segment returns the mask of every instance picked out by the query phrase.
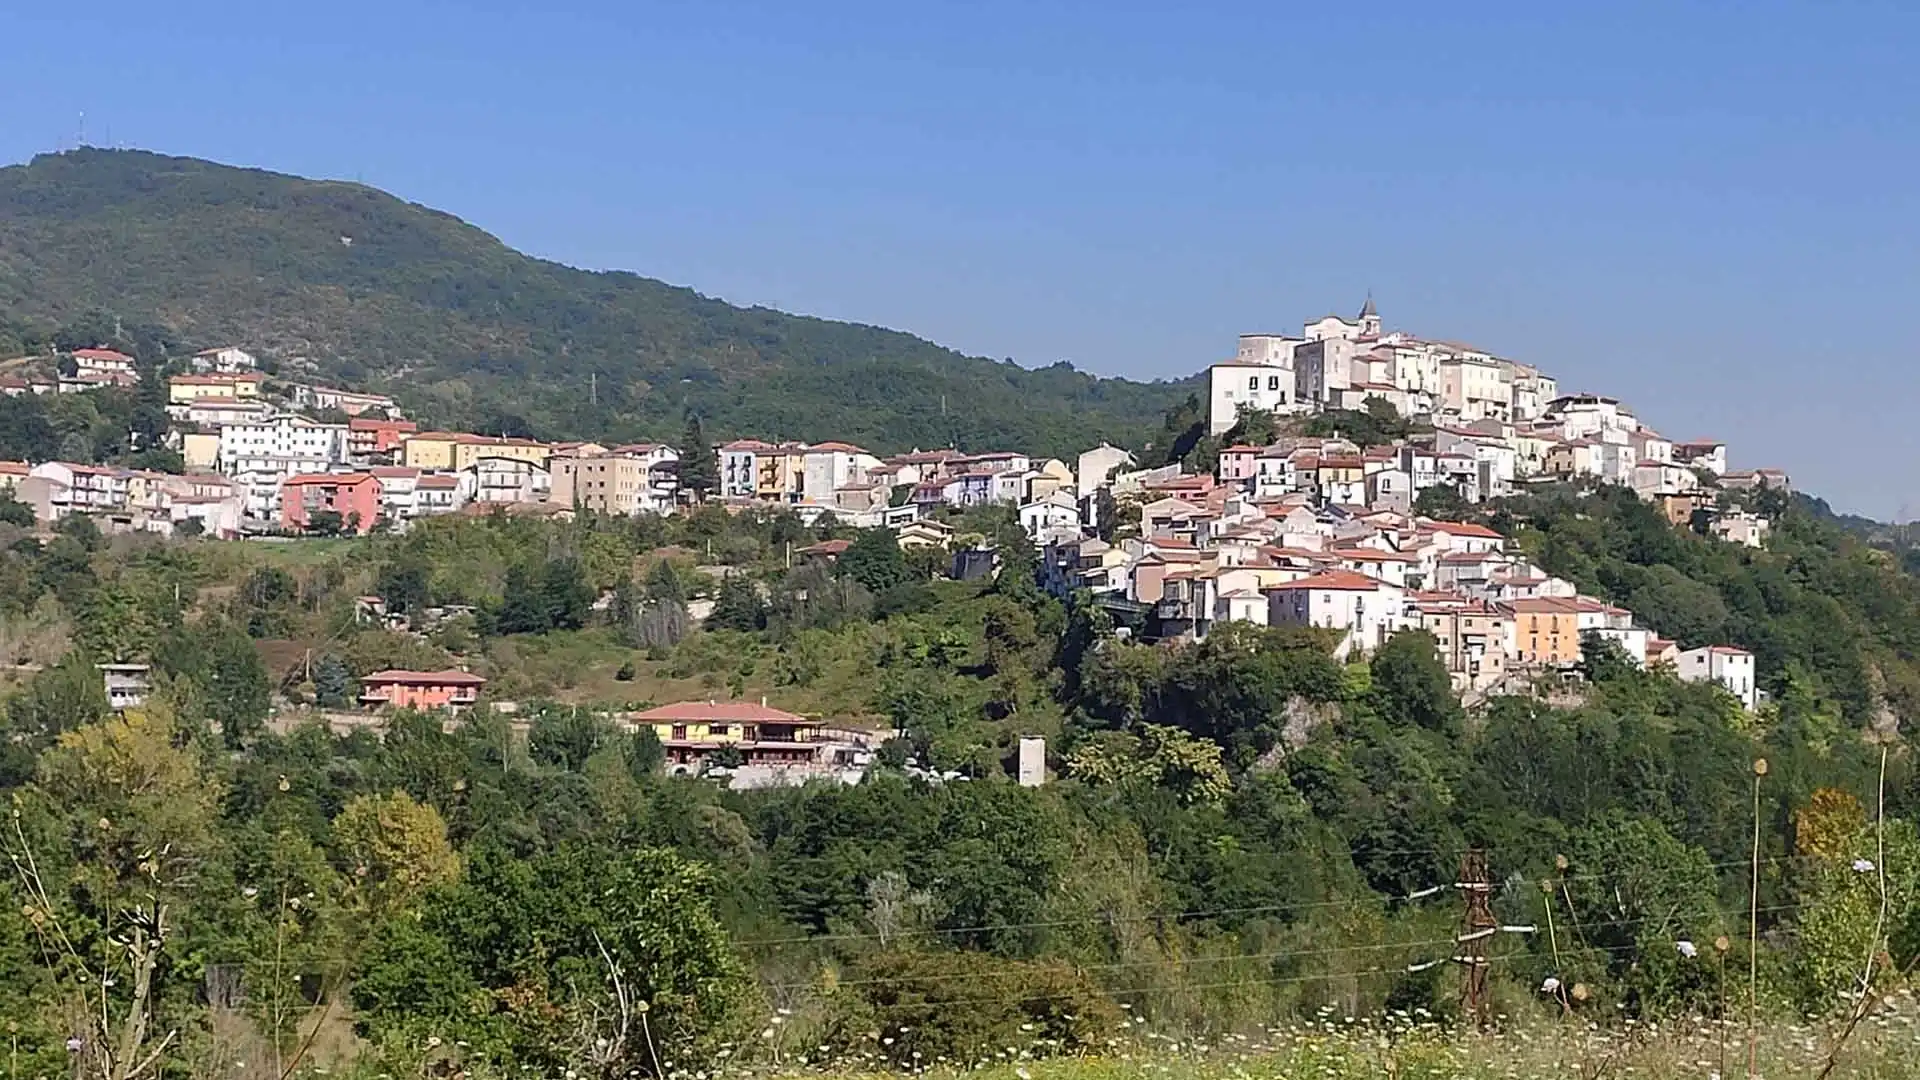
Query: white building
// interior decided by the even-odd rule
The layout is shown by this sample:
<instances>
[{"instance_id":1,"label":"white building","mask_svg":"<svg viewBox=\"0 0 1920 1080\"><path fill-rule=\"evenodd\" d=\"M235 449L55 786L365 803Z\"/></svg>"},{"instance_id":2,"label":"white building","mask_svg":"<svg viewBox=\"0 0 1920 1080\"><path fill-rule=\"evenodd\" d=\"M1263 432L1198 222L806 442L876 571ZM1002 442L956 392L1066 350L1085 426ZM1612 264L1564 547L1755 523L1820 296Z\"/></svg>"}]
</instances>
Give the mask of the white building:
<instances>
[{"instance_id":1,"label":"white building","mask_svg":"<svg viewBox=\"0 0 1920 1080\"><path fill-rule=\"evenodd\" d=\"M231 474L237 470L237 463L243 459L289 459L307 463L304 472L325 472L328 466L346 463L348 426L343 424L325 424L292 414L280 414L247 423L230 424L220 429L220 453L221 471Z\"/></svg>"},{"instance_id":2,"label":"white building","mask_svg":"<svg viewBox=\"0 0 1920 1080\"><path fill-rule=\"evenodd\" d=\"M1021 525L1036 544L1044 545L1050 543L1075 541L1081 537L1082 517L1077 499L1062 491L1056 491L1046 497L1020 506L1018 512Z\"/></svg>"},{"instance_id":3,"label":"white building","mask_svg":"<svg viewBox=\"0 0 1920 1080\"><path fill-rule=\"evenodd\" d=\"M552 485L551 471L545 466L519 458L479 457L461 471L461 487L470 501L489 503L529 503L547 501Z\"/></svg>"},{"instance_id":4,"label":"white building","mask_svg":"<svg viewBox=\"0 0 1920 1080\"><path fill-rule=\"evenodd\" d=\"M1512 365L1482 353L1460 353L1442 359L1439 366L1441 385L1440 403L1443 411L1470 421L1485 419L1509 420L1513 413Z\"/></svg>"},{"instance_id":5,"label":"white building","mask_svg":"<svg viewBox=\"0 0 1920 1080\"><path fill-rule=\"evenodd\" d=\"M256 358L239 347L226 346L201 351L191 358L192 369L197 373L217 372L236 373L255 370L257 366Z\"/></svg>"},{"instance_id":6,"label":"white building","mask_svg":"<svg viewBox=\"0 0 1920 1080\"><path fill-rule=\"evenodd\" d=\"M1730 512L1715 518L1710 525L1711 534L1724 541L1754 548L1763 547L1770 532L1770 522L1766 518L1746 512Z\"/></svg>"},{"instance_id":7,"label":"white building","mask_svg":"<svg viewBox=\"0 0 1920 1080\"><path fill-rule=\"evenodd\" d=\"M327 472L331 466L346 463L348 426L341 424L323 424L294 414L281 414L246 423L229 424L220 428L218 462L220 471L236 480L245 491L247 515L269 520L278 518L280 484L295 475Z\"/></svg>"},{"instance_id":8,"label":"white building","mask_svg":"<svg viewBox=\"0 0 1920 1080\"><path fill-rule=\"evenodd\" d=\"M1135 464L1135 459L1131 452L1102 443L1097 448L1079 454L1076 465L1075 477L1078 494L1083 498L1092 495L1100 488L1107 485L1112 476L1119 470Z\"/></svg>"},{"instance_id":9,"label":"white building","mask_svg":"<svg viewBox=\"0 0 1920 1080\"><path fill-rule=\"evenodd\" d=\"M118 375L131 376L137 381L138 375L133 357L111 349L97 348L76 349L72 354L78 376Z\"/></svg>"},{"instance_id":10,"label":"white building","mask_svg":"<svg viewBox=\"0 0 1920 1080\"><path fill-rule=\"evenodd\" d=\"M1404 590L1357 573L1335 570L1315 574L1268 589L1268 625L1313 627L1346 631L1340 650L1342 657L1354 649L1368 653L1380 647L1392 634L1407 625Z\"/></svg>"},{"instance_id":11,"label":"white building","mask_svg":"<svg viewBox=\"0 0 1920 1080\"><path fill-rule=\"evenodd\" d=\"M729 498L754 498L758 489L758 457L778 450L775 445L758 440L742 439L723 444L719 449L720 483L719 495Z\"/></svg>"},{"instance_id":12,"label":"white building","mask_svg":"<svg viewBox=\"0 0 1920 1080\"><path fill-rule=\"evenodd\" d=\"M270 403L256 399L243 399L226 396L207 396L185 403L167 405L167 412L172 419L208 428L220 428L235 424L259 423L272 415L275 410Z\"/></svg>"},{"instance_id":13,"label":"white building","mask_svg":"<svg viewBox=\"0 0 1920 1080\"><path fill-rule=\"evenodd\" d=\"M1735 696L1749 713L1756 708L1758 697L1753 654L1738 647L1715 645L1678 652L1675 672L1681 680L1690 682L1709 681L1717 682Z\"/></svg>"},{"instance_id":14,"label":"white building","mask_svg":"<svg viewBox=\"0 0 1920 1080\"><path fill-rule=\"evenodd\" d=\"M805 447L802 456L802 497L805 501L831 503L839 489L865 480L870 471L880 468L882 461L858 446L840 442L825 442Z\"/></svg>"},{"instance_id":15,"label":"white building","mask_svg":"<svg viewBox=\"0 0 1920 1080\"><path fill-rule=\"evenodd\" d=\"M1569 440L1589 439L1604 440L1609 434L1618 436L1637 430L1640 425L1633 413L1616 399L1594 394L1564 395L1549 402L1544 412L1544 418L1556 425L1562 438Z\"/></svg>"}]
</instances>

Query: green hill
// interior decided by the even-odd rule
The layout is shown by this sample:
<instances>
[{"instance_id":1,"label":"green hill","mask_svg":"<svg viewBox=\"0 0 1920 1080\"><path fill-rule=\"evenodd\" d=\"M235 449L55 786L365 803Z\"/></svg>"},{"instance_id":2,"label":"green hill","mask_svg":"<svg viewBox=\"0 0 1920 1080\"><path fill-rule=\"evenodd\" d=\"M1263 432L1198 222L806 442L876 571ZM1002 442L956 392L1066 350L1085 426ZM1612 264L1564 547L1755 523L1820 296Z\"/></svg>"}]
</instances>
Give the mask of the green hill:
<instances>
[{"instance_id":1,"label":"green hill","mask_svg":"<svg viewBox=\"0 0 1920 1080\"><path fill-rule=\"evenodd\" d=\"M688 406L704 414L710 434L854 440L882 450L953 443L1063 453L1103 440L1134 443L1191 385L1094 378L1063 363L1039 370L963 355L899 331L736 306L631 273L583 271L523 255L467 222L356 183L314 180L144 152L83 149L0 169L0 321L42 332L104 311L128 324L155 324L183 348L239 342L277 360L283 370L393 392L431 423L560 437L673 437Z\"/></svg>"}]
</instances>

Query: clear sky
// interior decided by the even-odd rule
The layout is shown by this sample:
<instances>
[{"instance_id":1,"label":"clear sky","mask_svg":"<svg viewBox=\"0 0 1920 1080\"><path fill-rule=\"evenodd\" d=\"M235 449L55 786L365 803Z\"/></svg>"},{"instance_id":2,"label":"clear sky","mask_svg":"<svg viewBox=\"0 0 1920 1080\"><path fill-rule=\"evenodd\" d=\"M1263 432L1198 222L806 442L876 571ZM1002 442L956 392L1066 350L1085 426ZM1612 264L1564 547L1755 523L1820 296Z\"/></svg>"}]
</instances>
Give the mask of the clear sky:
<instances>
[{"instance_id":1,"label":"clear sky","mask_svg":"<svg viewBox=\"0 0 1920 1080\"><path fill-rule=\"evenodd\" d=\"M633 269L731 300L903 328L970 352L1137 377L1183 376L1231 353L1237 332L1291 329L1328 309L1351 315L1371 288L1390 327L1474 343L1554 371L1563 387L1618 394L1668 436L1727 438L1736 466L1779 465L1836 505L1886 517L1920 515L1920 377L1903 327L1920 285L1919 3L1373 3L873 2L550 0L545 3L90 3L5 5L0 161L73 144L84 111L86 139L369 183L470 219L524 250L581 266Z\"/></svg>"}]
</instances>

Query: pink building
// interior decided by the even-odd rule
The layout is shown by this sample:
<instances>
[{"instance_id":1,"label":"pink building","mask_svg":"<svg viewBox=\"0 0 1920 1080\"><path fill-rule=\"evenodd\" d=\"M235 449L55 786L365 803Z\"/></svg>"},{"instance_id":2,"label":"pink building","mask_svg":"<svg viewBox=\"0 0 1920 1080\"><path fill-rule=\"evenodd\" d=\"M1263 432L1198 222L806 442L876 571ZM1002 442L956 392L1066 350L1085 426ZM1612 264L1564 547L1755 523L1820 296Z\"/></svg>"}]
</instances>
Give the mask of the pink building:
<instances>
[{"instance_id":1,"label":"pink building","mask_svg":"<svg viewBox=\"0 0 1920 1080\"><path fill-rule=\"evenodd\" d=\"M1245 445L1236 445L1220 450L1218 461L1218 480L1223 483L1231 483L1251 479L1255 476L1257 459L1264 448Z\"/></svg>"},{"instance_id":2,"label":"pink building","mask_svg":"<svg viewBox=\"0 0 1920 1080\"><path fill-rule=\"evenodd\" d=\"M370 709L460 710L476 703L486 679L464 671L448 670L431 672L391 669L370 674L361 680L361 704Z\"/></svg>"},{"instance_id":3,"label":"pink building","mask_svg":"<svg viewBox=\"0 0 1920 1080\"><path fill-rule=\"evenodd\" d=\"M371 529L381 515L381 485L378 478L368 473L344 473L340 474L308 474L292 476L283 482L280 495L281 523L289 527L303 530L309 527L315 514L325 511L336 512L347 530L363 534Z\"/></svg>"}]
</instances>

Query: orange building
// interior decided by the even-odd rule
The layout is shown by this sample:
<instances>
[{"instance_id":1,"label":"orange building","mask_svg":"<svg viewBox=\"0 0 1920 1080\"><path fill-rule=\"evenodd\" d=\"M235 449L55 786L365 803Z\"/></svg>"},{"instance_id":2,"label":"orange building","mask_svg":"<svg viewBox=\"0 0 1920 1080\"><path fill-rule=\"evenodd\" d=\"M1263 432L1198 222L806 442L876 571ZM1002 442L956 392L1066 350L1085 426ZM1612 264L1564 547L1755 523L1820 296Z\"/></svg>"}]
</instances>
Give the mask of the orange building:
<instances>
[{"instance_id":1,"label":"orange building","mask_svg":"<svg viewBox=\"0 0 1920 1080\"><path fill-rule=\"evenodd\" d=\"M348 452L355 458L381 457L389 461L399 451L406 439L417 431L417 425L413 421L352 417L348 424Z\"/></svg>"},{"instance_id":2,"label":"orange building","mask_svg":"<svg viewBox=\"0 0 1920 1080\"><path fill-rule=\"evenodd\" d=\"M475 704L486 679L468 672L453 670L431 672L400 670L383 670L362 678L361 703L369 709L458 710Z\"/></svg>"},{"instance_id":3,"label":"orange building","mask_svg":"<svg viewBox=\"0 0 1920 1080\"><path fill-rule=\"evenodd\" d=\"M294 476L283 481L280 496L282 524L295 529L307 529L317 513L328 511L338 514L344 528L362 534L371 530L381 513L381 485L378 478L368 473L345 473L341 474L307 474Z\"/></svg>"},{"instance_id":4,"label":"orange building","mask_svg":"<svg viewBox=\"0 0 1920 1080\"><path fill-rule=\"evenodd\" d=\"M1553 666L1571 666L1581 660L1581 643L1578 622L1581 604L1575 598L1540 597L1511 600L1501 606L1513 614L1513 630L1516 659L1522 663Z\"/></svg>"}]
</instances>

